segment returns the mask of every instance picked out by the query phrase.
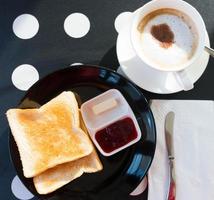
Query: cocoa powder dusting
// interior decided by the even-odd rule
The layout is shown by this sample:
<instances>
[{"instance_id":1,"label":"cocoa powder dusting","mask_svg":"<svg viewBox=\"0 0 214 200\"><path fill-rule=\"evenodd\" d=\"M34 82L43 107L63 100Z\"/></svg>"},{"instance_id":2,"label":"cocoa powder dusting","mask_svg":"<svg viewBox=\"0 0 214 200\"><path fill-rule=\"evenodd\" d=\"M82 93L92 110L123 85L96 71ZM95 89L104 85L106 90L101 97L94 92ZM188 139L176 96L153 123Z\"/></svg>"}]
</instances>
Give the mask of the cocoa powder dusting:
<instances>
[{"instance_id":1,"label":"cocoa powder dusting","mask_svg":"<svg viewBox=\"0 0 214 200\"><path fill-rule=\"evenodd\" d=\"M169 48L172 44L173 42L174 44L174 34L168 25L164 23L165 24L154 25L152 26L151 31L152 36L160 42L160 46L164 48Z\"/></svg>"}]
</instances>

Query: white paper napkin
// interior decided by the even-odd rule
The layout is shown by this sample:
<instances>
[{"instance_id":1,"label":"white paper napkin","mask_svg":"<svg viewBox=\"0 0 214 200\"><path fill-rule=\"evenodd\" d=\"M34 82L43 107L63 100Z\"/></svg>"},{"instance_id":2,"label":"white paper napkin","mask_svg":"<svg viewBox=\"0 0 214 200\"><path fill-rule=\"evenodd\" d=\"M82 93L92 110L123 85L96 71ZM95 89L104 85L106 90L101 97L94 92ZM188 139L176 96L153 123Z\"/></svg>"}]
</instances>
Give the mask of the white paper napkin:
<instances>
[{"instance_id":1,"label":"white paper napkin","mask_svg":"<svg viewBox=\"0 0 214 200\"><path fill-rule=\"evenodd\" d=\"M156 150L153 162L148 174L149 189L148 200L166 200L168 188L168 181L169 177L168 170L168 160L165 142L164 125L165 116L170 111L175 111L174 130L175 169L176 183L176 200L214 200L214 101L201 101L179 100L153 100L151 106L156 123L157 133L157 143Z\"/></svg>"}]
</instances>

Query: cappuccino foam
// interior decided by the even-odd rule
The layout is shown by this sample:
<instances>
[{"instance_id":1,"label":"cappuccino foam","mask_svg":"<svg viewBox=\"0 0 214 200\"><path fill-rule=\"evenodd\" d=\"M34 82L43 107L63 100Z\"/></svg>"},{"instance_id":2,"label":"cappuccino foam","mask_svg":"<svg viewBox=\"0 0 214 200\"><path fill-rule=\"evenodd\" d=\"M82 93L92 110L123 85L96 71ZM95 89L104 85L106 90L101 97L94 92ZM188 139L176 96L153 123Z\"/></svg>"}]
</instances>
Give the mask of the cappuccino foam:
<instances>
[{"instance_id":1,"label":"cappuccino foam","mask_svg":"<svg viewBox=\"0 0 214 200\"><path fill-rule=\"evenodd\" d=\"M142 51L144 55L149 61L149 62L158 66L161 68L177 68L191 59L194 54L197 47L198 39L198 35L195 27L193 22L190 17L183 13L177 10L173 9L166 8L164 9L160 9L152 12L142 19L139 24L138 29L141 34L141 40Z\"/></svg>"}]
</instances>

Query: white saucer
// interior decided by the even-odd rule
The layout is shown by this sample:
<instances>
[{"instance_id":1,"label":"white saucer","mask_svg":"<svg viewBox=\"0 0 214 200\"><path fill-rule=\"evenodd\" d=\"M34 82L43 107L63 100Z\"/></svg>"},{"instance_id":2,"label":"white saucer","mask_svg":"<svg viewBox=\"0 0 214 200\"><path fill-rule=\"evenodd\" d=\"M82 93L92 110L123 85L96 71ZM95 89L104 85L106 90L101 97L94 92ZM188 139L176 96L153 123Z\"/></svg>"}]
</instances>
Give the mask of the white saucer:
<instances>
[{"instance_id":1,"label":"white saucer","mask_svg":"<svg viewBox=\"0 0 214 200\"><path fill-rule=\"evenodd\" d=\"M117 73L124 73L124 75L137 85L143 89L154 93L165 94L175 93L183 90L183 89L176 80L172 72L162 72L151 68L140 60L136 55L131 43L130 38L130 25L131 19L122 29L119 33L117 40L117 46L116 48L118 60L120 64L120 68ZM187 74L192 82L195 83L201 76L205 70L209 60L209 54L204 51L200 58L194 63L186 69ZM206 44L209 48L210 44L208 34L206 34Z\"/></svg>"}]
</instances>

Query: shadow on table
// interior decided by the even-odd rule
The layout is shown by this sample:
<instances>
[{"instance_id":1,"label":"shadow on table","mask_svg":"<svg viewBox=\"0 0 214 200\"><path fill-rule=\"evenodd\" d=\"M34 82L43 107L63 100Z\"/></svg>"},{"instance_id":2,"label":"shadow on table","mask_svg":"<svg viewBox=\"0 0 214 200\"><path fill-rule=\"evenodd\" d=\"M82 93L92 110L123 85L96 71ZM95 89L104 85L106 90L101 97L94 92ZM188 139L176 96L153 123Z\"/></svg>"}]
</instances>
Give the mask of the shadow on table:
<instances>
[{"instance_id":1,"label":"shadow on table","mask_svg":"<svg viewBox=\"0 0 214 200\"><path fill-rule=\"evenodd\" d=\"M118 68L119 64L117 57L116 51L116 47L115 45L109 49L105 54L101 60L99 64L101 66L107 67L112 69L115 70Z\"/></svg>"}]
</instances>

